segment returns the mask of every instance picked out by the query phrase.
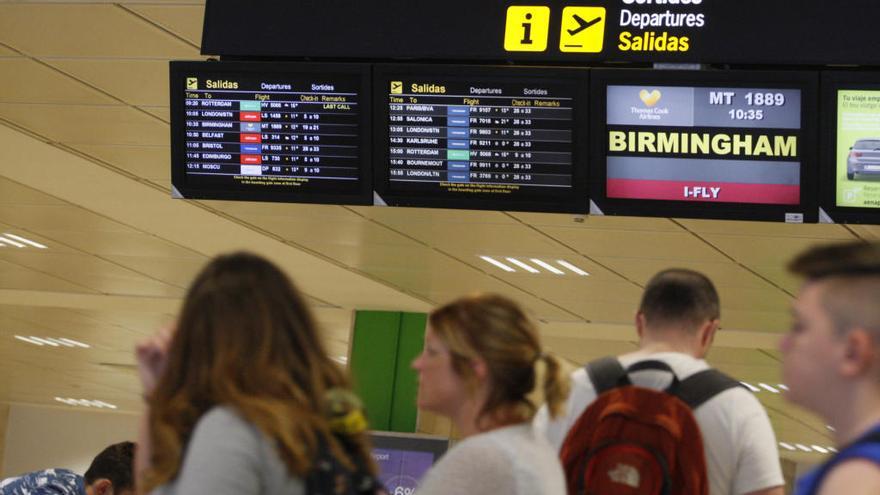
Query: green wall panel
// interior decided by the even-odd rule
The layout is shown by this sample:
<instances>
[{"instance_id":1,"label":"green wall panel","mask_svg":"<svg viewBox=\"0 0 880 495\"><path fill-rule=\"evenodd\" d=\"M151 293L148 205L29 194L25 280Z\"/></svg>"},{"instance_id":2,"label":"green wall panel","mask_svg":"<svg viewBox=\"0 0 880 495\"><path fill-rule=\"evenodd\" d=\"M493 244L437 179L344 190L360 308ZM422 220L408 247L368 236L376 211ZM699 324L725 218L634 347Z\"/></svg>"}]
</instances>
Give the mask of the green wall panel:
<instances>
[{"instance_id":1,"label":"green wall panel","mask_svg":"<svg viewBox=\"0 0 880 495\"><path fill-rule=\"evenodd\" d=\"M417 412L416 401L418 389L417 373L411 368L412 361L422 352L427 315L423 313L402 313L398 344L394 391L392 400L390 430L398 432L415 432L417 423Z\"/></svg>"},{"instance_id":2,"label":"green wall panel","mask_svg":"<svg viewBox=\"0 0 880 495\"><path fill-rule=\"evenodd\" d=\"M351 348L350 370L354 381L355 390L364 402L371 430L389 430L391 426L391 414L397 359L398 340L400 331L401 313L382 311L356 311Z\"/></svg>"}]
</instances>

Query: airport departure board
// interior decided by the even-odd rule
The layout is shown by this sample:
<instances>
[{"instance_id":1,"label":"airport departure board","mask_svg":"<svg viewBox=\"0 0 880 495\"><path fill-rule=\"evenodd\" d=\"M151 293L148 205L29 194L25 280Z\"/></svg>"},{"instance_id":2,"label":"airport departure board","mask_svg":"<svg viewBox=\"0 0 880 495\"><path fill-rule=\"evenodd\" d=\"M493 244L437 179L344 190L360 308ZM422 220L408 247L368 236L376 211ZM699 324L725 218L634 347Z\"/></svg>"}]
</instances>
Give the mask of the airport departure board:
<instances>
[{"instance_id":1,"label":"airport departure board","mask_svg":"<svg viewBox=\"0 0 880 495\"><path fill-rule=\"evenodd\" d=\"M172 63L172 162L174 187L183 197L200 198L367 204L370 200L369 156L365 149L365 122L369 120L368 70L354 66L300 64L227 63Z\"/></svg>"},{"instance_id":2,"label":"airport departure board","mask_svg":"<svg viewBox=\"0 0 880 495\"><path fill-rule=\"evenodd\" d=\"M578 131L579 119L585 119L582 93L586 87L583 71L573 70L559 78L542 71L507 68L504 76L496 69L448 68L442 69L395 68L377 75L374 90L380 96L375 103L379 117L373 127L382 131L375 145L383 148L374 165L377 170L376 186L383 201L392 205L573 212L586 210L585 175L580 146L587 136Z\"/></svg>"},{"instance_id":3,"label":"airport departure board","mask_svg":"<svg viewBox=\"0 0 880 495\"><path fill-rule=\"evenodd\" d=\"M816 79L814 75L796 72L771 74L743 71L649 71L608 69L594 71L593 97L602 99L592 107L600 110L594 113L593 184L602 188L594 192L593 199L604 213L694 217L774 219L798 223L815 217L815 210L806 206L814 195L814 167L816 151L815 116L804 115L804 102L815 103Z\"/></svg>"}]
</instances>

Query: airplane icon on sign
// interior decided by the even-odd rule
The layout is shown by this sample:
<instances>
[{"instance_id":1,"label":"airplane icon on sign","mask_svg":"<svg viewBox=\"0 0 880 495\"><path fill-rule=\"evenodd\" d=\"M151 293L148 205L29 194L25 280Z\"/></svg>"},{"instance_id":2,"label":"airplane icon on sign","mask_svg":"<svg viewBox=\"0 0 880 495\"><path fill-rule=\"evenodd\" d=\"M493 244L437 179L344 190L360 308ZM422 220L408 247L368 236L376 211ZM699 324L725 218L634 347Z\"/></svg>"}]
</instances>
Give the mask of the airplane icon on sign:
<instances>
[{"instance_id":1,"label":"airplane icon on sign","mask_svg":"<svg viewBox=\"0 0 880 495\"><path fill-rule=\"evenodd\" d=\"M574 36L584 30L597 23L601 21L601 17L596 17L588 22L577 14L573 14L573 19L578 23L578 27L571 29L566 29L570 36Z\"/></svg>"}]
</instances>

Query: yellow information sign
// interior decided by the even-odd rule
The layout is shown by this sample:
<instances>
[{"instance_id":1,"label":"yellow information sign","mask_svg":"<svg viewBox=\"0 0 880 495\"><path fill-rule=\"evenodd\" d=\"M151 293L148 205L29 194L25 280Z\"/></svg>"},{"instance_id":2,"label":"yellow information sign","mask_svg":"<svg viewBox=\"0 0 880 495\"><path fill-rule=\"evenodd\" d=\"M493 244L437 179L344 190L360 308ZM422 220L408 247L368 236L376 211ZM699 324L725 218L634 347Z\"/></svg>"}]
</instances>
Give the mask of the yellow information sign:
<instances>
[{"instance_id":1,"label":"yellow information sign","mask_svg":"<svg viewBox=\"0 0 880 495\"><path fill-rule=\"evenodd\" d=\"M504 50L512 52L542 52L546 50L549 31L550 8L546 6L510 6L507 10L504 41Z\"/></svg>"},{"instance_id":2,"label":"yellow information sign","mask_svg":"<svg viewBox=\"0 0 880 495\"><path fill-rule=\"evenodd\" d=\"M187 77L186 80L186 89L194 90L198 89L198 79L194 77Z\"/></svg>"},{"instance_id":3,"label":"yellow information sign","mask_svg":"<svg viewBox=\"0 0 880 495\"><path fill-rule=\"evenodd\" d=\"M401 81L391 81L390 84L390 93L393 94L402 94L403 92L403 82Z\"/></svg>"},{"instance_id":4,"label":"yellow information sign","mask_svg":"<svg viewBox=\"0 0 880 495\"><path fill-rule=\"evenodd\" d=\"M603 45L606 16L606 9L602 7L594 7L565 7L562 16L559 48L561 52L599 53L603 50Z\"/></svg>"}]
</instances>

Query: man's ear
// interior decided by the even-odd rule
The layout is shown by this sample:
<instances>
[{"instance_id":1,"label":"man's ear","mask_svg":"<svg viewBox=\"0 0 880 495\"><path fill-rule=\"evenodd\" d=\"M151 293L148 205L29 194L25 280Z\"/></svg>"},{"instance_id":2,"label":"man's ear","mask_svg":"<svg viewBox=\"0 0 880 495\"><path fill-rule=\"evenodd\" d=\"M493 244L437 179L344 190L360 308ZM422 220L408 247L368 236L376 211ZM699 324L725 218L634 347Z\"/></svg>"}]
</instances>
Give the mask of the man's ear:
<instances>
[{"instance_id":1,"label":"man's ear","mask_svg":"<svg viewBox=\"0 0 880 495\"><path fill-rule=\"evenodd\" d=\"M643 312L637 312L635 318L635 323L639 339L642 339L646 322Z\"/></svg>"},{"instance_id":2,"label":"man's ear","mask_svg":"<svg viewBox=\"0 0 880 495\"><path fill-rule=\"evenodd\" d=\"M840 370L843 375L849 377L856 377L864 375L874 364L876 356L874 348L874 340L869 332L861 328L856 328L849 331L844 338L844 352Z\"/></svg>"},{"instance_id":3,"label":"man's ear","mask_svg":"<svg viewBox=\"0 0 880 495\"><path fill-rule=\"evenodd\" d=\"M90 485L91 489L91 495L113 495L113 487L112 483L109 479L105 478L99 478Z\"/></svg>"},{"instance_id":4,"label":"man's ear","mask_svg":"<svg viewBox=\"0 0 880 495\"><path fill-rule=\"evenodd\" d=\"M701 346L707 350L712 344L714 340L715 335L717 331L720 326L720 321L717 319L713 319L706 322L701 329Z\"/></svg>"}]
</instances>

